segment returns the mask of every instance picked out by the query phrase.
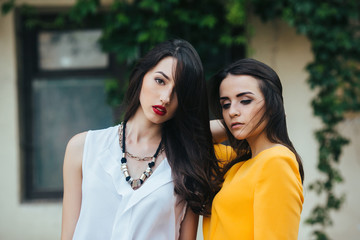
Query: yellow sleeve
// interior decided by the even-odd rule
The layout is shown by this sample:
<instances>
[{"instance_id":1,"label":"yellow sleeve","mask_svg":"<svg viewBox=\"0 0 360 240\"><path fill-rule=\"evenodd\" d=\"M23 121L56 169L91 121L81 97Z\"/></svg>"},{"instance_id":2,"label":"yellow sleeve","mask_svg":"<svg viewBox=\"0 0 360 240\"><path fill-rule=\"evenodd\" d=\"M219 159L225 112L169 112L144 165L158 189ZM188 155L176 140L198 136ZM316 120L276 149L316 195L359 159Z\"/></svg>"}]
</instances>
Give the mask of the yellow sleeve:
<instances>
[{"instance_id":1,"label":"yellow sleeve","mask_svg":"<svg viewBox=\"0 0 360 240\"><path fill-rule=\"evenodd\" d=\"M216 154L217 159L224 162L225 163L230 161L236 158L237 154L236 153L231 146L229 146L221 144L214 144L215 156Z\"/></svg>"},{"instance_id":2,"label":"yellow sleeve","mask_svg":"<svg viewBox=\"0 0 360 240\"><path fill-rule=\"evenodd\" d=\"M289 157L274 157L265 161L259 174L259 180L256 184L254 194L254 240L294 240L298 239L298 231L300 220L300 215L302 210L303 196L303 191L297 161Z\"/></svg>"}]
</instances>

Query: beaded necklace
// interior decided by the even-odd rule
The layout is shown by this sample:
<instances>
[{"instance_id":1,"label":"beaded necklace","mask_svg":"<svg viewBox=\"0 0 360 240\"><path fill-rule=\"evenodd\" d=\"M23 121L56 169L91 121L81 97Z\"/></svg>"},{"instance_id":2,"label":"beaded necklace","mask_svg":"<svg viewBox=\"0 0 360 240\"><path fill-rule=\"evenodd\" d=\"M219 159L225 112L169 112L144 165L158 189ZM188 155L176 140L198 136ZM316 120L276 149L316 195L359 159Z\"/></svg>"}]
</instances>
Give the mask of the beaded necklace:
<instances>
[{"instance_id":1,"label":"beaded necklace","mask_svg":"<svg viewBox=\"0 0 360 240\"><path fill-rule=\"evenodd\" d=\"M126 145L125 135L126 121L125 121L121 124L123 125L122 130L122 150L121 169L124 175L126 180L131 186L134 190L138 189L144 182L152 173L152 168L155 164L156 159L159 154L162 144L162 140L160 143L156 151L144 172L141 175L139 179L133 179L130 175L128 171L126 155L126 149L125 145Z\"/></svg>"},{"instance_id":2,"label":"beaded necklace","mask_svg":"<svg viewBox=\"0 0 360 240\"><path fill-rule=\"evenodd\" d=\"M137 156L127 151L125 151L127 157L129 157L137 161L148 161L152 160L153 156L147 156L143 157ZM118 129L119 139L119 143L122 150L122 140L123 124L120 124ZM161 154L165 149L163 145L158 154L158 155L162 155Z\"/></svg>"}]
</instances>

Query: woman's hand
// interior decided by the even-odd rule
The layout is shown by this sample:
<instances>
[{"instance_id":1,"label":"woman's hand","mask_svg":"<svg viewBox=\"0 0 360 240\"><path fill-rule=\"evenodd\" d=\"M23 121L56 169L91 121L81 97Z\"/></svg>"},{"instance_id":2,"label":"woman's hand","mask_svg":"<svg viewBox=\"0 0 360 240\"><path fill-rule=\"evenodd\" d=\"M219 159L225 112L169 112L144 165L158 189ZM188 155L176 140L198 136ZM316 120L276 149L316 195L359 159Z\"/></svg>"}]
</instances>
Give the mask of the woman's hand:
<instances>
[{"instance_id":1,"label":"woman's hand","mask_svg":"<svg viewBox=\"0 0 360 240\"><path fill-rule=\"evenodd\" d=\"M220 143L226 141L227 139L226 131L224 126L223 125L222 120L211 120L210 123L210 129L212 134L213 142L214 143Z\"/></svg>"}]
</instances>

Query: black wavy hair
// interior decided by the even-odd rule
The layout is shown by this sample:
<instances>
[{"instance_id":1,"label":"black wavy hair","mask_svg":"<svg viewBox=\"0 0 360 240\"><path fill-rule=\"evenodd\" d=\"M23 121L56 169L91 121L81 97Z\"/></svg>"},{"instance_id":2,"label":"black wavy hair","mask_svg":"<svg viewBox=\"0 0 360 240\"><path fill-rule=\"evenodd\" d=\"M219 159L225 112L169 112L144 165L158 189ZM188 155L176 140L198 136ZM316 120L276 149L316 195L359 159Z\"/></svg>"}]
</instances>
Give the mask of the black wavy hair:
<instances>
[{"instance_id":1,"label":"black wavy hair","mask_svg":"<svg viewBox=\"0 0 360 240\"><path fill-rule=\"evenodd\" d=\"M223 119L221 106L219 100L220 99L219 92L220 84L229 74L234 75L246 75L251 76L258 80L260 89L264 97L265 101L264 107L265 109L264 113L260 120L254 128L258 127L264 120L267 120L267 124L264 130L266 133L268 138L271 142L281 144L289 148L295 154L299 167L299 171L303 183L304 180L304 173L301 158L294 147L288 136L285 112L283 101L281 81L275 71L267 65L254 59L246 58L248 59L241 59L231 64L214 75L211 80L212 84L210 101L213 114L219 119ZM238 158L230 162L225 168L224 174L233 165L238 162L247 160L251 158L251 150L249 145L246 140L237 140L231 133L223 120L223 124L226 130L228 138L230 144L237 153Z\"/></svg>"},{"instance_id":2,"label":"black wavy hair","mask_svg":"<svg viewBox=\"0 0 360 240\"><path fill-rule=\"evenodd\" d=\"M172 57L177 59L176 68L174 76L175 82L175 90L178 100L178 107L173 118L167 121L162 124L162 140L165 145L165 150L172 172L176 193L184 198L194 213L207 216L210 212L212 200L219 189L220 182L216 180L219 175L219 170L217 160L215 156L209 124L209 114L206 85L201 61L196 51L190 43L184 40L179 39L175 39L160 43L147 53L136 65L130 77L129 87L125 97L125 103L127 107L123 121L128 121L136 112L140 104L139 98L144 75L166 57Z\"/></svg>"}]
</instances>

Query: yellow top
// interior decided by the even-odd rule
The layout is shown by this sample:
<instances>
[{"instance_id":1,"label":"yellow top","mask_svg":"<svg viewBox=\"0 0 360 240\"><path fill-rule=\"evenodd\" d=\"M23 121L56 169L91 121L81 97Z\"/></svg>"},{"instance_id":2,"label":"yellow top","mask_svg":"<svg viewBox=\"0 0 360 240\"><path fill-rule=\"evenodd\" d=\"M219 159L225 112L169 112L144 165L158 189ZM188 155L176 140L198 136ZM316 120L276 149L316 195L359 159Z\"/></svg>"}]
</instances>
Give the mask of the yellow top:
<instances>
[{"instance_id":1,"label":"yellow top","mask_svg":"<svg viewBox=\"0 0 360 240\"><path fill-rule=\"evenodd\" d=\"M240 162L231 167L226 174L222 188L215 197L213 201L211 216L203 219L203 228L204 240L249 240L253 239L258 240L293 240L297 239L303 200L303 189L295 155L287 148L283 146L275 146L261 152L255 157L244 162ZM215 146L216 155L220 160L227 161L231 160L233 152L231 147L223 145Z\"/></svg>"}]
</instances>

